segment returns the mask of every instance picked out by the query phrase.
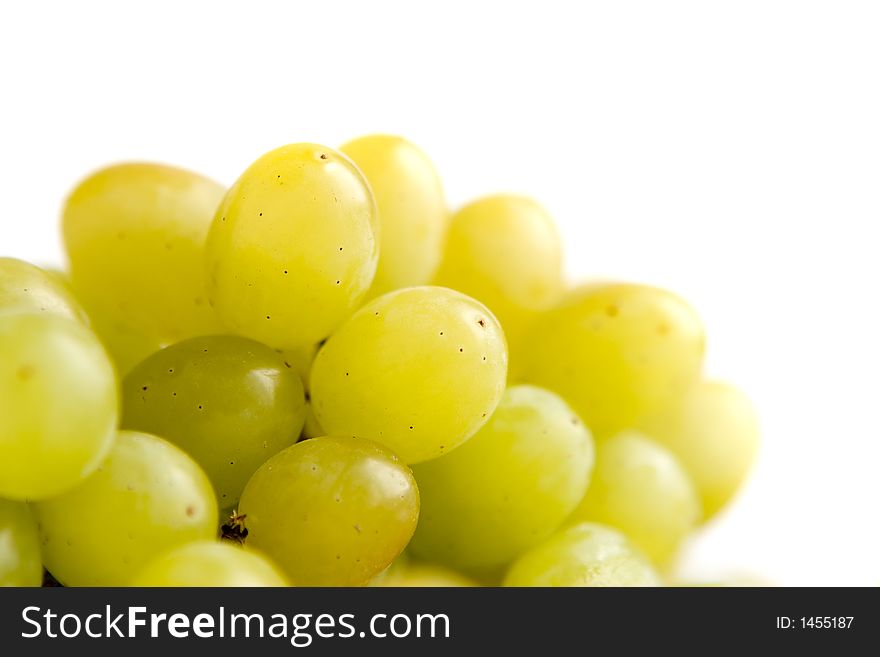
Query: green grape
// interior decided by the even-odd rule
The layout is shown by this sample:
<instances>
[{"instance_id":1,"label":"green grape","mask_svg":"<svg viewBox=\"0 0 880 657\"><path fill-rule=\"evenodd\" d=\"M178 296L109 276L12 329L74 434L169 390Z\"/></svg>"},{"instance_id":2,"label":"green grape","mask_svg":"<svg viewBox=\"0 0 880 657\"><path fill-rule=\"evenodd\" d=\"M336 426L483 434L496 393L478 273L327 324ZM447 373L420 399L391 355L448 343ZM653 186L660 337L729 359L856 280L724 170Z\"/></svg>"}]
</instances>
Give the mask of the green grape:
<instances>
[{"instance_id":1,"label":"green grape","mask_svg":"<svg viewBox=\"0 0 880 657\"><path fill-rule=\"evenodd\" d=\"M407 563L398 568L392 567L386 576L371 584L370 586L408 588L443 588L474 587L479 586L476 582L452 570L432 564L415 564Z\"/></svg>"},{"instance_id":2,"label":"green grape","mask_svg":"<svg viewBox=\"0 0 880 657\"><path fill-rule=\"evenodd\" d=\"M372 298L396 289L429 283L440 258L447 221L447 210L441 183L432 163L425 153L409 141L398 136L382 135L370 135L347 142L341 149L363 172L373 192L377 205L381 227L380 254L377 271L368 295Z\"/></svg>"},{"instance_id":3,"label":"green grape","mask_svg":"<svg viewBox=\"0 0 880 657\"><path fill-rule=\"evenodd\" d=\"M602 439L636 425L639 418L678 403L690 385L699 378L705 343L704 328L694 311L677 296L657 288L627 284L594 284L577 289L555 308L543 314L529 333L528 350L523 352L523 380L555 391L566 399L598 438Z\"/></svg>"},{"instance_id":4,"label":"green grape","mask_svg":"<svg viewBox=\"0 0 880 657\"><path fill-rule=\"evenodd\" d=\"M52 313L0 315L0 496L18 500L43 498L59 494L77 484L96 469L112 445L118 416L118 394L115 374L106 353L89 329L81 324Z\"/></svg>"},{"instance_id":5,"label":"green grape","mask_svg":"<svg viewBox=\"0 0 880 657\"><path fill-rule=\"evenodd\" d=\"M208 478L195 462L177 447L155 436L129 431L120 431L110 454L97 470L80 485L64 494L34 504L33 508L39 524L45 566L63 584L69 586L123 586L158 553L192 541L212 539L216 535L218 519L217 504Z\"/></svg>"},{"instance_id":6,"label":"green grape","mask_svg":"<svg viewBox=\"0 0 880 657\"><path fill-rule=\"evenodd\" d=\"M455 291L437 287L417 287L392 292L375 299L352 316L320 349L311 372L311 398L317 421L331 435L353 435L382 443L408 463L423 461L448 452L469 438L486 422L501 398L506 379L507 350L503 332L493 315L479 303Z\"/></svg>"},{"instance_id":7,"label":"green grape","mask_svg":"<svg viewBox=\"0 0 880 657\"><path fill-rule=\"evenodd\" d=\"M162 346L188 337L218 331L218 321L207 300L204 272L204 246L213 215L223 195L224 188L213 181L186 170L155 164L121 164L98 171L80 184L68 198L63 214L62 231L69 260L72 285L89 313L99 334L115 358L117 345L123 350L118 358L122 364L129 364L150 353L137 348L140 343Z\"/></svg>"},{"instance_id":8,"label":"green grape","mask_svg":"<svg viewBox=\"0 0 880 657\"><path fill-rule=\"evenodd\" d=\"M313 362L319 348L318 344L301 348L284 350L276 349L276 352L281 356L285 366L295 372L300 378L303 384L304 390L308 392L309 378Z\"/></svg>"},{"instance_id":9,"label":"green grape","mask_svg":"<svg viewBox=\"0 0 880 657\"><path fill-rule=\"evenodd\" d=\"M62 316L88 325L89 319L69 288L60 277L26 262L12 258L0 258L0 314L13 313L36 313L47 312Z\"/></svg>"},{"instance_id":10,"label":"green grape","mask_svg":"<svg viewBox=\"0 0 880 657\"><path fill-rule=\"evenodd\" d=\"M136 330L119 323L114 323L104 316L96 315L92 319L92 327L111 358L120 376L125 376L136 365L150 355L167 345L169 343L152 336L145 335Z\"/></svg>"},{"instance_id":11,"label":"green grape","mask_svg":"<svg viewBox=\"0 0 880 657\"><path fill-rule=\"evenodd\" d=\"M365 584L389 565L403 550L413 534L418 518L419 500L417 487L409 469L392 454L377 444L356 438L318 437L289 447L267 461L248 482L239 507L248 531L247 546L259 549L277 562L297 586L355 586Z\"/></svg>"},{"instance_id":12,"label":"green grape","mask_svg":"<svg viewBox=\"0 0 880 657\"><path fill-rule=\"evenodd\" d=\"M443 256L435 277L436 284L456 289L484 303L501 322L510 346L512 366L518 366L519 352L528 347L523 344L524 334L539 311L545 310L557 301L563 290L562 261L562 244L552 217L539 204L528 198L512 195L496 195L477 200L464 207L453 216L448 231Z\"/></svg>"},{"instance_id":13,"label":"green grape","mask_svg":"<svg viewBox=\"0 0 880 657\"><path fill-rule=\"evenodd\" d=\"M301 436L304 439L309 439L325 435L326 433L318 422L311 403L310 401L307 405L306 415Z\"/></svg>"},{"instance_id":14,"label":"green grape","mask_svg":"<svg viewBox=\"0 0 880 657\"><path fill-rule=\"evenodd\" d=\"M680 405L662 411L655 416L646 418L640 424L640 428L673 452L691 476L701 498L704 518L710 518L729 502L744 481L758 452L760 441L760 430L757 414L749 399L738 388L719 382L700 382L690 389Z\"/></svg>"},{"instance_id":15,"label":"green grape","mask_svg":"<svg viewBox=\"0 0 880 657\"><path fill-rule=\"evenodd\" d=\"M216 541L199 541L180 546L164 553L151 561L135 576L129 585L137 587L283 587L289 585L284 575L265 557L253 551L247 551L229 544Z\"/></svg>"},{"instance_id":16,"label":"green grape","mask_svg":"<svg viewBox=\"0 0 880 657\"><path fill-rule=\"evenodd\" d=\"M696 527L701 515L699 497L691 480L677 459L662 446L634 432L626 432L598 444L596 464L591 483L586 495L572 517L573 521L592 521L609 525L622 531L648 556L660 564L666 564L676 552L682 541Z\"/></svg>"},{"instance_id":17,"label":"green grape","mask_svg":"<svg viewBox=\"0 0 880 657\"><path fill-rule=\"evenodd\" d=\"M209 297L229 329L278 348L287 349L314 344L328 336L360 303L373 280L379 255L377 210L370 188L359 170L347 157L334 150L314 144L293 144L268 152L250 166L227 193L216 214L208 238Z\"/></svg>"},{"instance_id":18,"label":"green grape","mask_svg":"<svg viewBox=\"0 0 880 657\"><path fill-rule=\"evenodd\" d=\"M123 428L155 434L171 441L192 456L210 477L221 509L235 506L250 476L270 457L296 441L301 431L306 413L303 386L298 376L274 350L250 339L234 336L204 336L183 341L155 353L135 367L123 381Z\"/></svg>"},{"instance_id":19,"label":"green grape","mask_svg":"<svg viewBox=\"0 0 880 657\"><path fill-rule=\"evenodd\" d=\"M421 498L420 521L411 546L415 553L427 559L469 570L484 570L508 563L526 549L546 538L563 523L584 496L593 464L593 444L589 432L566 404L554 394L540 388L525 385L508 388L491 418L473 437L450 453L413 467Z\"/></svg>"},{"instance_id":20,"label":"green grape","mask_svg":"<svg viewBox=\"0 0 880 657\"><path fill-rule=\"evenodd\" d=\"M26 504L0 499L0 587L16 586L33 587L40 586L42 581L42 568L39 539L35 520Z\"/></svg>"},{"instance_id":21,"label":"green grape","mask_svg":"<svg viewBox=\"0 0 880 657\"><path fill-rule=\"evenodd\" d=\"M306 402L305 417L301 435L301 439L307 439L327 435L318 423L312 407L309 386L312 365L320 345L312 345L308 347L291 350L278 350L284 359L285 365L291 368L299 374L303 382Z\"/></svg>"},{"instance_id":22,"label":"green grape","mask_svg":"<svg viewBox=\"0 0 880 657\"><path fill-rule=\"evenodd\" d=\"M503 585L510 587L650 587L660 585L660 578L646 558L633 546L625 536L614 529L591 523L581 523L559 532L543 543L520 556L507 573Z\"/></svg>"}]
</instances>

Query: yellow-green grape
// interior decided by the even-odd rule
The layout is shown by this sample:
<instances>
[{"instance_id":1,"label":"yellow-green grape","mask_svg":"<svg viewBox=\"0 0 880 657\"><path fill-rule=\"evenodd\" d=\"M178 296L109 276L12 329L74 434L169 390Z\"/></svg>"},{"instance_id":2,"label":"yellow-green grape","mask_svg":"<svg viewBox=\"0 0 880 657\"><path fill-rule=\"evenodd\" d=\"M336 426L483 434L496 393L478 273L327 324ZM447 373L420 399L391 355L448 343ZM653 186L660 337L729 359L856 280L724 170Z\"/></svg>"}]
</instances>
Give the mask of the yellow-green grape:
<instances>
[{"instance_id":1,"label":"yellow-green grape","mask_svg":"<svg viewBox=\"0 0 880 657\"><path fill-rule=\"evenodd\" d=\"M701 517L700 501L696 490L690 478L676 458L664 447L636 433L626 432L598 444L596 464L591 483L586 495L572 517L573 521L593 521L615 527L625 533L643 552L657 563L666 565L685 538L695 527Z\"/></svg>"},{"instance_id":2,"label":"yellow-green grape","mask_svg":"<svg viewBox=\"0 0 880 657\"><path fill-rule=\"evenodd\" d=\"M381 230L381 246L378 267L368 297L372 298L396 289L429 283L440 258L447 221L447 210L441 183L433 164L423 151L402 137L387 135L371 135L352 140L340 149L352 159L365 176L373 192L377 205Z\"/></svg>"},{"instance_id":3,"label":"yellow-green grape","mask_svg":"<svg viewBox=\"0 0 880 657\"><path fill-rule=\"evenodd\" d=\"M484 303L501 322L510 345L512 366L518 366L518 352L529 347L522 344L523 335L537 312L545 310L558 300L563 288L561 240L553 220L544 208L529 198L513 195L496 195L477 200L464 207L453 216L448 230L443 256L434 280L436 284L456 289Z\"/></svg>"},{"instance_id":4,"label":"yellow-green grape","mask_svg":"<svg viewBox=\"0 0 880 657\"><path fill-rule=\"evenodd\" d=\"M411 546L412 551L426 559L468 570L483 570L508 563L526 549L542 541L561 525L584 496L593 464L593 443L589 432L564 401L551 392L532 386L523 385L509 388L488 422L464 444L442 457L414 466L414 472L421 495L420 521Z\"/></svg>"},{"instance_id":5,"label":"yellow-green grape","mask_svg":"<svg viewBox=\"0 0 880 657\"><path fill-rule=\"evenodd\" d=\"M122 586L159 553L189 542L214 538L217 532L218 512L215 497L208 478L195 462L181 450L163 439L138 432L120 431L112 450L96 472L77 487L61 495L32 505L41 531L44 565L65 586Z\"/></svg>"},{"instance_id":6,"label":"yellow-green grape","mask_svg":"<svg viewBox=\"0 0 880 657\"><path fill-rule=\"evenodd\" d=\"M399 569L394 569L374 585L384 587L418 588L437 588L470 587L479 586L476 582L454 571L444 567L431 564L413 564L409 563L404 565Z\"/></svg>"},{"instance_id":7,"label":"yellow-green grape","mask_svg":"<svg viewBox=\"0 0 880 657\"><path fill-rule=\"evenodd\" d=\"M644 418L639 427L673 452L691 476L701 497L704 518L710 518L729 502L744 481L757 455L760 442L760 431L757 413L747 396L737 388L721 382L699 382L690 389L680 405L667 409L652 417Z\"/></svg>"},{"instance_id":8,"label":"yellow-green grape","mask_svg":"<svg viewBox=\"0 0 880 657\"><path fill-rule=\"evenodd\" d=\"M0 315L0 496L18 500L39 499L59 494L79 483L97 468L113 443L118 415L118 393L115 373L106 353L91 331L80 323L49 313Z\"/></svg>"},{"instance_id":9,"label":"yellow-green grape","mask_svg":"<svg viewBox=\"0 0 880 657\"><path fill-rule=\"evenodd\" d=\"M444 455L473 435L489 418L502 396L506 380L507 350L504 335L496 319L482 304L460 293L441 287L415 287L392 292L371 301L348 320L318 352L311 374L311 398L317 421L330 435L353 435L382 443L409 464Z\"/></svg>"},{"instance_id":10,"label":"yellow-green grape","mask_svg":"<svg viewBox=\"0 0 880 657\"><path fill-rule=\"evenodd\" d=\"M651 587L660 585L660 578L650 563L624 535L614 529L591 523L581 523L559 532L543 543L522 555L513 563L504 580L504 586L514 587Z\"/></svg>"},{"instance_id":11,"label":"yellow-green grape","mask_svg":"<svg viewBox=\"0 0 880 657\"><path fill-rule=\"evenodd\" d=\"M249 481L242 496L239 510L248 531L247 546L257 548L275 561L297 586L356 586L365 584L389 565L404 550L412 535L418 519L419 497L415 482L409 469L387 450L372 442L354 438L319 437L295 444L268 460Z\"/></svg>"},{"instance_id":12,"label":"yellow-green grape","mask_svg":"<svg viewBox=\"0 0 880 657\"><path fill-rule=\"evenodd\" d=\"M5 257L0 259L0 314L13 313L50 313L60 315L87 325L89 321L84 311L75 298L72 292L60 277L24 261Z\"/></svg>"},{"instance_id":13,"label":"yellow-green grape","mask_svg":"<svg viewBox=\"0 0 880 657\"><path fill-rule=\"evenodd\" d=\"M303 387L298 376L274 350L252 340L236 336L206 336L185 340L155 353L136 366L123 381L123 428L151 433L170 440L194 458L210 477L221 508L234 507L251 475L270 457L297 441L306 415Z\"/></svg>"},{"instance_id":14,"label":"yellow-green grape","mask_svg":"<svg viewBox=\"0 0 880 657\"><path fill-rule=\"evenodd\" d=\"M700 375L705 344L705 333L698 316L682 299L661 289L634 284L594 284L579 288L553 309L543 314L530 331L523 357L523 380L555 391L566 399L599 439L636 425L641 417L676 404Z\"/></svg>"},{"instance_id":15,"label":"yellow-green grape","mask_svg":"<svg viewBox=\"0 0 880 657\"><path fill-rule=\"evenodd\" d=\"M299 374L303 382L306 402L305 418L301 434L301 439L308 439L325 435L327 434L319 425L315 416L311 402L311 397L309 388L311 369L320 344L292 350L278 350L284 360L285 365L291 368Z\"/></svg>"},{"instance_id":16,"label":"yellow-green grape","mask_svg":"<svg viewBox=\"0 0 880 657\"><path fill-rule=\"evenodd\" d=\"M145 335L134 329L112 322L105 317L96 314L92 319L91 326L109 354L116 369L120 376L124 376L136 365L144 359L167 345L168 341L158 339L154 336Z\"/></svg>"},{"instance_id":17,"label":"yellow-green grape","mask_svg":"<svg viewBox=\"0 0 880 657\"><path fill-rule=\"evenodd\" d=\"M287 349L314 344L328 336L358 306L372 283L379 255L377 210L370 188L360 171L344 154L316 144L293 144L268 152L250 166L227 193L216 214L208 239L209 297L228 328L277 348Z\"/></svg>"},{"instance_id":18,"label":"yellow-green grape","mask_svg":"<svg viewBox=\"0 0 880 657\"><path fill-rule=\"evenodd\" d=\"M131 163L108 167L87 178L71 194L64 209L62 227L69 262L72 285L114 357L118 343L122 351L119 359L124 365L147 353L130 354L140 342L162 346L193 336L217 331L218 322L207 301L204 271L204 246L213 215L223 195L223 186L192 172L164 165Z\"/></svg>"},{"instance_id":19,"label":"yellow-green grape","mask_svg":"<svg viewBox=\"0 0 880 657\"><path fill-rule=\"evenodd\" d=\"M36 524L27 505L23 503L0 499L0 587L31 587L40 586L42 581L42 569L39 539Z\"/></svg>"},{"instance_id":20,"label":"yellow-green grape","mask_svg":"<svg viewBox=\"0 0 880 657\"><path fill-rule=\"evenodd\" d=\"M307 405L306 415L301 436L304 439L309 439L321 436L326 434L316 418L312 404L310 401Z\"/></svg>"},{"instance_id":21,"label":"yellow-green grape","mask_svg":"<svg viewBox=\"0 0 880 657\"><path fill-rule=\"evenodd\" d=\"M304 386L304 390L308 391L311 368L320 345L316 344L301 348L284 350L276 349L276 351L281 357L286 367L293 370L300 378Z\"/></svg>"},{"instance_id":22,"label":"yellow-green grape","mask_svg":"<svg viewBox=\"0 0 880 657\"><path fill-rule=\"evenodd\" d=\"M129 585L137 587L288 587L288 581L273 563L258 553L216 541L199 541L180 546L164 553L150 562L135 576Z\"/></svg>"}]
</instances>

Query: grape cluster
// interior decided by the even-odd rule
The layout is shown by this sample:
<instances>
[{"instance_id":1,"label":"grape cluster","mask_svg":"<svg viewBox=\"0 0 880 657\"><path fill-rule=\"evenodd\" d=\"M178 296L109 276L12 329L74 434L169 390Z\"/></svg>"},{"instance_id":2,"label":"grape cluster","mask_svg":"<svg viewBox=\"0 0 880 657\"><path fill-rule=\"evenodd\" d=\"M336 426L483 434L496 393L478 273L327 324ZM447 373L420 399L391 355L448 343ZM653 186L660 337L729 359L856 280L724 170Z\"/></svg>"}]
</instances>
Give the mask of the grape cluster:
<instances>
[{"instance_id":1,"label":"grape cluster","mask_svg":"<svg viewBox=\"0 0 880 657\"><path fill-rule=\"evenodd\" d=\"M0 585L40 585L44 569L66 586L469 586L648 586L662 583L682 541L730 501L747 474L758 447L757 419L747 397L730 385L702 379L705 333L698 315L676 294L645 285L602 282L568 286L563 274L561 241L550 215L533 200L509 194L480 199L450 215L438 176L426 154L401 137L367 136L335 149L309 143L284 146L257 158L229 189L187 170L150 164L112 165L81 182L66 201L61 226L70 268L57 273L9 257L0 261Z\"/></svg>"}]
</instances>

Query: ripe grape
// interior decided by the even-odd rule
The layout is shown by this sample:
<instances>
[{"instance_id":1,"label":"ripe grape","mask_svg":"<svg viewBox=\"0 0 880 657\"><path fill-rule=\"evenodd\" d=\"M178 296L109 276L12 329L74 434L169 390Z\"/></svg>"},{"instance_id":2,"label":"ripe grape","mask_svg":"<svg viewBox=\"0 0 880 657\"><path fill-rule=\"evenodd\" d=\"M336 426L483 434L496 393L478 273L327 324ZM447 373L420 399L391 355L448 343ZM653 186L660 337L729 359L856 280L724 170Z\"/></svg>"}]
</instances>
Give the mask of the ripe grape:
<instances>
[{"instance_id":1,"label":"ripe grape","mask_svg":"<svg viewBox=\"0 0 880 657\"><path fill-rule=\"evenodd\" d=\"M438 565L417 563L406 563L397 568L393 564L385 576L380 576L369 585L378 587L417 588L439 588L476 587L477 583L454 571Z\"/></svg>"},{"instance_id":2,"label":"ripe grape","mask_svg":"<svg viewBox=\"0 0 880 657\"><path fill-rule=\"evenodd\" d=\"M12 258L0 258L0 314L15 313L53 313L88 325L89 321L85 312L75 298L72 291L59 276L23 261Z\"/></svg>"},{"instance_id":3,"label":"ripe grape","mask_svg":"<svg viewBox=\"0 0 880 657\"><path fill-rule=\"evenodd\" d=\"M658 563L666 564L675 553L683 539L693 530L700 518L700 502L694 485L677 459L664 447L636 433L626 432L598 444L596 464L592 481L582 502L572 516L574 521L592 521L609 525L622 531L648 556Z\"/></svg>"},{"instance_id":4,"label":"ripe grape","mask_svg":"<svg viewBox=\"0 0 880 657\"><path fill-rule=\"evenodd\" d=\"M450 453L413 467L421 498L420 521L411 546L414 552L427 559L465 569L485 570L508 563L526 549L543 540L561 525L584 496L593 464L593 444L589 432L563 400L547 390L525 385L508 388L491 418L473 437Z\"/></svg>"},{"instance_id":5,"label":"ripe grape","mask_svg":"<svg viewBox=\"0 0 880 657\"><path fill-rule=\"evenodd\" d=\"M474 434L490 417L503 393L506 378L507 350L502 330L490 312L478 302L453 290L436 287L415 287L389 293L370 302L349 319L320 349L311 372L311 398L317 421L330 435L352 435L382 443L409 464L446 454Z\"/></svg>"},{"instance_id":6,"label":"ripe grape","mask_svg":"<svg viewBox=\"0 0 880 657\"><path fill-rule=\"evenodd\" d=\"M79 483L97 467L112 445L118 416L118 394L115 374L106 353L90 330L78 322L51 313L0 315L0 496L18 500L43 498L59 494Z\"/></svg>"},{"instance_id":7,"label":"ripe grape","mask_svg":"<svg viewBox=\"0 0 880 657\"><path fill-rule=\"evenodd\" d=\"M369 441L353 438L319 437L293 445L268 460L254 475L245 488L239 509L248 531L247 546L257 548L275 560L297 586L362 586L389 565L405 547L412 535L418 518L419 498L415 482L409 469L383 447Z\"/></svg>"},{"instance_id":8,"label":"ripe grape","mask_svg":"<svg viewBox=\"0 0 880 657\"><path fill-rule=\"evenodd\" d=\"M302 383L294 370L286 366L282 357L270 348L246 338L234 336L205 336L183 341L155 353L136 366L123 381L123 428L155 434L171 441L191 455L210 477L221 508L234 507L249 477L268 458L296 441L302 429L306 410Z\"/></svg>"},{"instance_id":9,"label":"ripe grape","mask_svg":"<svg viewBox=\"0 0 880 657\"><path fill-rule=\"evenodd\" d=\"M712 517L733 497L745 479L757 455L760 441L760 431L757 413L746 395L735 387L719 382L700 382L690 389L680 405L664 409L653 417L646 418L639 424L648 434L673 452L690 475L700 495L705 520Z\"/></svg>"},{"instance_id":10,"label":"ripe grape","mask_svg":"<svg viewBox=\"0 0 880 657\"><path fill-rule=\"evenodd\" d=\"M613 529L592 523L582 523L563 530L519 557L510 568L504 580L504 586L515 587L648 587L660 585L660 579L647 559L619 532Z\"/></svg>"},{"instance_id":11,"label":"ripe grape","mask_svg":"<svg viewBox=\"0 0 880 657\"><path fill-rule=\"evenodd\" d=\"M669 292L648 286L625 284L598 284L580 287L553 309L543 314L530 331L523 357L523 381L550 388L565 398L598 438L602 439L636 425L640 418L677 403L700 374L705 343L704 329L697 315L684 301Z\"/></svg>"},{"instance_id":12,"label":"ripe grape","mask_svg":"<svg viewBox=\"0 0 880 657\"><path fill-rule=\"evenodd\" d=\"M208 478L195 462L181 450L170 443L152 435L121 430L109 455L95 472L77 487L59 496L35 503L33 507L40 529L45 565L60 582L68 586L122 586L160 552L193 541L213 538L217 532L218 514L215 497Z\"/></svg>"},{"instance_id":13,"label":"ripe grape","mask_svg":"<svg viewBox=\"0 0 880 657\"><path fill-rule=\"evenodd\" d=\"M23 503L0 499L0 587L14 586L36 587L42 583L42 569L39 538L35 521L27 505Z\"/></svg>"},{"instance_id":14,"label":"ripe grape","mask_svg":"<svg viewBox=\"0 0 880 657\"><path fill-rule=\"evenodd\" d=\"M311 401L310 387L310 374L314 360L320 345L311 345L304 348L289 350L278 350L284 359L285 365L289 366L300 375L304 386L306 403L305 418L300 438L307 439L322 436L326 433L317 422Z\"/></svg>"},{"instance_id":15,"label":"ripe grape","mask_svg":"<svg viewBox=\"0 0 880 657\"><path fill-rule=\"evenodd\" d=\"M204 246L211 220L225 189L213 181L186 170L155 164L121 164L98 171L80 184L71 194L64 209L62 229L70 267L72 285L92 318L95 328L119 364L122 372L149 353L153 348L205 333L217 332L218 321L207 302L204 271Z\"/></svg>"},{"instance_id":16,"label":"ripe grape","mask_svg":"<svg viewBox=\"0 0 880 657\"><path fill-rule=\"evenodd\" d=\"M284 575L264 555L217 541L197 541L174 548L149 562L130 582L130 586L141 587L283 587L289 585Z\"/></svg>"},{"instance_id":17,"label":"ripe grape","mask_svg":"<svg viewBox=\"0 0 880 657\"><path fill-rule=\"evenodd\" d=\"M250 166L227 193L217 211L209 235L207 248L210 298L228 329L281 349L308 346L325 338L357 307L373 281L378 258L378 221L374 198L361 172L347 157L332 149L312 144L293 144L268 152Z\"/></svg>"},{"instance_id":18,"label":"ripe grape","mask_svg":"<svg viewBox=\"0 0 880 657\"><path fill-rule=\"evenodd\" d=\"M432 163L425 153L409 141L400 137L387 135L369 135L349 142L340 148L358 167L366 177L376 200L381 228L380 242L381 246L378 267L368 297L372 298L396 289L428 284L440 258L447 221L447 211L441 183Z\"/></svg>"},{"instance_id":19,"label":"ripe grape","mask_svg":"<svg viewBox=\"0 0 880 657\"><path fill-rule=\"evenodd\" d=\"M443 255L434 280L436 284L456 289L484 303L500 321L507 337L511 353L511 366L519 366L518 352L526 347L522 342L525 332L537 313L550 307L562 293L563 288L561 240L551 216L539 204L525 197L513 195L495 195L470 203L453 215L447 234Z\"/></svg>"},{"instance_id":20,"label":"ripe grape","mask_svg":"<svg viewBox=\"0 0 880 657\"><path fill-rule=\"evenodd\" d=\"M326 435L326 433L320 425L314 413L313 407L311 403L308 403L301 437L304 439L308 439Z\"/></svg>"}]
</instances>

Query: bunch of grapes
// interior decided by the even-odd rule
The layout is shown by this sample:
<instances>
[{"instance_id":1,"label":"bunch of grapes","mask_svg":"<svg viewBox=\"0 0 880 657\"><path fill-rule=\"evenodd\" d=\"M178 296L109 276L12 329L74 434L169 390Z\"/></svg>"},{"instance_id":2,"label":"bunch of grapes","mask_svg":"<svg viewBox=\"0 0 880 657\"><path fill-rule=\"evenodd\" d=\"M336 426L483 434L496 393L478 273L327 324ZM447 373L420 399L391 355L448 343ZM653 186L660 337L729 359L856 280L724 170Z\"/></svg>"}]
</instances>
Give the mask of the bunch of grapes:
<instances>
[{"instance_id":1,"label":"bunch of grapes","mask_svg":"<svg viewBox=\"0 0 880 657\"><path fill-rule=\"evenodd\" d=\"M528 198L504 194L480 199L450 215L434 165L415 145L398 137L367 136L336 150L313 144L290 144L259 157L229 189L190 171L150 164L122 164L99 171L76 187L63 208L62 231L70 268L65 272L46 270L10 257L0 261L0 585L40 585L46 571L62 585L225 586L466 586L647 586L662 583L682 541L729 502L747 474L758 447L757 418L746 397L732 386L702 379L705 331L696 313L675 294L645 285L602 282L569 287L564 279L560 238L547 211Z\"/></svg>"}]
</instances>

